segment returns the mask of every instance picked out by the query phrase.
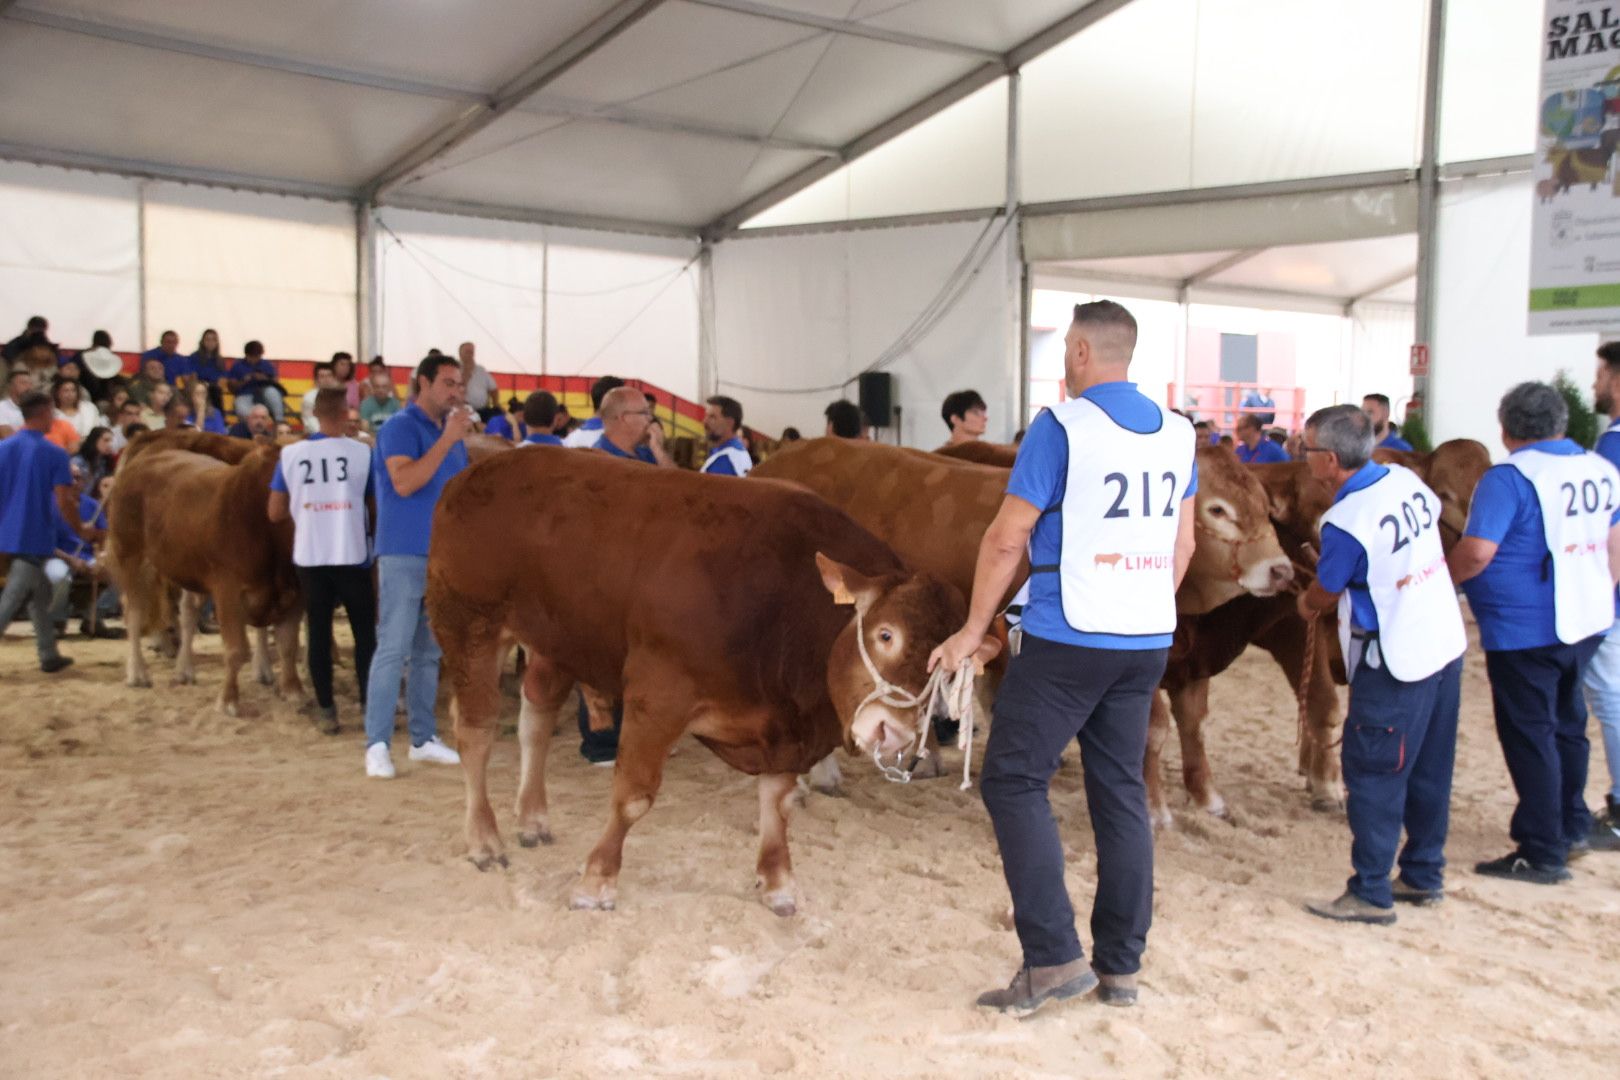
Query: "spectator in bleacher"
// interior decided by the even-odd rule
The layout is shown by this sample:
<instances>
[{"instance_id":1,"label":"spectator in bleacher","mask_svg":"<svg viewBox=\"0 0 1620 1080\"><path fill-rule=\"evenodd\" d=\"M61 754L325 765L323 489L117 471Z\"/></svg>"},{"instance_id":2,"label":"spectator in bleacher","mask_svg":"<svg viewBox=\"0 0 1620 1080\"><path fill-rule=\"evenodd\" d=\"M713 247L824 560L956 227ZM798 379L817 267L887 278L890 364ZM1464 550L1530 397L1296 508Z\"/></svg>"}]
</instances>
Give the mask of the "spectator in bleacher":
<instances>
[{"instance_id":1,"label":"spectator in bleacher","mask_svg":"<svg viewBox=\"0 0 1620 1080\"><path fill-rule=\"evenodd\" d=\"M255 404L249 408L245 416L230 427L227 434L235 438L270 440L276 436L276 424L267 406L260 404Z\"/></svg>"},{"instance_id":2,"label":"spectator in bleacher","mask_svg":"<svg viewBox=\"0 0 1620 1080\"><path fill-rule=\"evenodd\" d=\"M625 384L623 379L610 375L603 375L592 384L590 392L594 415L584 421L564 439L564 444L570 448L593 447L602 437L603 425L602 412L604 400L607 394Z\"/></svg>"},{"instance_id":3,"label":"spectator in bleacher","mask_svg":"<svg viewBox=\"0 0 1620 1080\"><path fill-rule=\"evenodd\" d=\"M864 440L866 436L866 428L858 406L852 402L841 399L830 404L824 411L826 422L825 435L852 440Z\"/></svg>"},{"instance_id":4,"label":"spectator in bleacher","mask_svg":"<svg viewBox=\"0 0 1620 1080\"><path fill-rule=\"evenodd\" d=\"M108 426L115 424L125 403L130 400L127 388L121 385L114 385L110 390L105 399L101 403L102 423Z\"/></svg>"},{"instance_id":5,"label":"spectator in bleacher","mask_svg":"<svg viewBox=\"0 0 1620 1080\"><path fill-rule=\"evenodd\" d=\"M143 406L150 406L154 388L167 384L162 359L155 357L142 357L139 374L129 383L129 396Z\"/></svg>"},{"instance_id":6,"label":"spectator in bleacher","mask_svg":"<svg viewBox=\"0 0 1620 1080\"><path fill-rule=\"evenodd\" d=\"M344 390L346 406L352 409L358 408L363 392L362 386L356 375L354 359L351 353L340 351L334 354L331 361L333 372L339 388Z\"/></svg>"},{"instance_id":7,"label":"spectator in bleacher","mask_svg":"<svg viewBox=\"0 0 1620 1080\"><path fill-rule=\"evenodd\" d=\"M17 360L24 352L41 344L48 345L54 351L57 347L48 340L48 322L45 317L36 315L28 319L24 331L0 348L0 358L9 364Z\"/></svg>"},{"instance_id":8,"label":"spectator in bleacher","mask_svg":"<svg viewBox=\"0 0 1620 1080\"><path fill-rule=\"evenodd\" d=\"M662 425L655 419L651 404L643 393L629 387L619 387L606 394L601 407L602 433L594 448L616 457L633 459L658 466L672 467L674 463L665 445Z\"/></svg>"},{"instance_id":9,"label":"spectator in bleacher","mask_svg":"<svg viewBox=\"0 0 1620 1080\"><path fill-rule=\"evenodd\" d=\"M81 521L68 453L48 443L45 436L54 418L52 402L45 394L29 390L19 403L24 428L15 436L0 442L0 551L11 556L5 587L0 594L0 629L7 627L25 604L31 604L40 669L51 674L68 667L72 661L60 654L50 610L51 588L42 566L55 550L56 524L53 503L76 534L93 542L102 535Z\"/></svg>"},{"instance_id":10,"label":"spectator in bleacher","mask_svg":"<svg viewBox=\"0 0 1620 1080\"><path fill-rule=\"evenodd\" d=\"M152 430L148 425L139 419L123 427L122 432L126 446L140 435Z\"/></svg>"},{"instance_id":11,"label":"spectator in bleacher","mask_svg":"<svg viewBox=\"0 0 1620 1080\"><path fill-rule=\"evenodd\" d=\"M751 470L753 462L742 436L743 407L734 399L720 394L707 399L704 422L705 433L712 448L701 469L705 474L744 477Z\"/></svg>"},{"instance_id":12,"label":"spectator in bleacher","mask_svg":"<svg viewBox=\"0 0 1620 1080\"><path fill-rule=\"evenodd\" d=\"M176 391L170 394L163 411L163 429L168 430L176 430L195 427L193 411L188 396L184 393Z\"/></svg>"},{"instance_id":13,"label":"spectator in bleacher","mask_svg":"<svg viewBox=\"0 0 1620 1080\"><path fill-rule=\"evenodd\" d=\"M102 478L112 475L115 455L113 430L104 426L98 426L89 431L81 443L79 451L72 459L72 465L80 472L83 490L96 491Z\"/></svg>"},{"instance_id":14,"label":"spectator in bleacher","mask_svg":"<svg viewBox=\"0 0 1620 1080\"><path fill-rule=\"evenodd\" d=\"M459 358L466 395L466 401L486 423L492 416L499 414L500 408L498 397L499 389L492 375L476 363L475 344L469 341L461 344L459 348Z\"/></svg>"},{"instance_id":15,"label":"spectator in bleacher","mask_svg":"<svg viewBox=\"0 0 1620 1080\"><path fill-rule=\"evenodd\" d=\"M231 367L227 385L236 396L235 410L239 416L245 416L254 403L264 404L278 424L284 419L286 390L278 383L278 373L274 363L264 358L265 348L259 340L252 340L245 344L243 359Z\"/></svg>"},{"instance_id":16,"label":"spectator in bleacher","mask_svg":"<svg viewBox=\"0 0 1620 1080\"><path fill-rule=\"evenodd\" d=\"M163 383L150 388L148 401L141 415L141 421L153 430L163 429L166 425L166 418L170 404L175 398L173 387Z\"/></svg>"},{"instance_id":17,"label":"spectator in bleacher","mask_svg":"<svg viewBox=\"0 0 1620 1080\"><path fill-rule=\"evenodd\" d=\"M424 604L432 517L444 485L468 464L464 437L473 429L473 413L463 406L460 365L443 356L425 358L413 374L416 400L384 424L376 439L374 482L378 514L375 546L379 588L377 649L368 675L365 766L367 776L390 779L396 774L388 747L395 729L395 707L408 661L407 706L412 761L459 764L459 756L438 739L435 712L441 652L429 625Z\"/></svg>"},{"instance_id":18,"label":"spectator in bleacher","mask_svg":"<svg viewBox=\"0 0 1620 1080\"><path fill-rule=\"evenodd\" d=\"M76 354L72 356L59 356L57 363L57 368L54 381L71 380L82 385L82 368ZM87 393L81 396L88 398Z\"/></svg>"},{"instance_id":19,"label":"spectator in bleacher","mask_svg":"<svg viewBox=\"0 0 1620 1080\"><path fill-rule=\"evenodd\" d=\"M1362 407L1372 421L1376 441L1375 448L1388 449L1410 452L1414 449L1411 443L1402 437L1391 421L1391 401L1385 394L1375 393L1364 396Z\"/></svg>"},{"instance_id":20,"label":"spectator in bleacher","mask_svg":"<svg viewBox=\"0 0 1620 1080\"><path fill-rule=\"evenodd\" d=\"M81 384L73 379L60 378L53 384L51 392L57 416L69 422L81 440L88 435L101 421L100 413L91 402L85 399Z\"/></svg>"},{"instance_id":21,"label":"spectator in bleacher","mask_svg":"<svg viewBox=\"0 0 1620 1080\"><path fill-rule=\"evenodd\" d=\"M1240 462L1258 464L1288 461L1289 457L1282 447L1264 435L1261 422L1256 414L1244 413L1238 416L1235 427L1236 437L1234 451Z\"/></svg>"},{"instance_id":22,"label":"spectator in bleacher","mask_svg":"<svg viewBox=\"0 0 1620 1080\"><path fill-rule=\"evenodd\" d=\"M199 430L212 434L227 435L228 431L221 412L212 402L211 396L215 388L200 378L192 380L187 395L190 406L190 423Z\"/></svg>"},{"instance_id":23,"label":"spectator in bleacher","mask_svg":"<svg viewBox=\"0 0 1620 1080\"><path fill-rule=\"evenodd\" d=\"M214 329L205 329L199 339L197 350L188 359L192 378L207 385L210 404L217 409L223 409L223 384L228 375L231 364L221 355L219 336Z\"/></svg>"},{"instance_id":24,"label":"spectator in bleacher","mask_svg":"<svg viewBox=\"0 0 1620 1080\"><path fill-rule=\"evenodd\" d=\"M1262 426L1271 424L1275 422L1275 412L1276 404L1270 387L1257 389L1252 388L1245 392L1240 403L1243 408L1267 410L1251 414L1255 417Z\"/></svg>"},{"instance_id":25,"label":"spectator in bleacher","mask_svg":"<svg viewBox=\"0 0 1620 1080\"><path fill-rule=\"evenodd\" d=\"M166 330L160 336L159 346L141 354L142 372L147 371L147 362L153 360L159 361L163 364L164 377L163 381L173 384L191 374L191 364L189 358L178 353L179 343L179 334L172 330Z\"/></svg>"},{"instance_id":26,"label":"spectator in bleacher","mask_svg":"<svg viewBox=\"0 0 1620 1080\"><path fill-rule=\"evenodd\" d=\"M23 417L20 406L21 401L33 388L33 376L26 368L19 367L11 369L7 377L7 391L5 399L0 402L0 439L7 438L23 427Z\"/></svg>"},{"instance_id":27,"label":"spectator in bleacher","mask_svg":"<svg viewBox=\"0 0 1620 1080\"><path fill-rule=\"evenodd\" d=\"M528 433L522 414L523 403L514 395L508 403L504 414L498 410L490 417L485 426L485 433L499 437L515 444L523 441Z\"/></svg>"},{"instance_id":28,"label":"spectator in bleacher","mask_svg":"<svg viewBox=\"0 0 1620 1080\"><path fill-rule=\"evenodd\" d=\"M573 418L566 405L558 402L555 415L550 429L552 434L564 439L578 426L578 422Z\"/></svg>"},{"instance_id":29,"label":"spectator in bleacher","mask_svg":"<svg viewBox=\"0 0 1620 1080\"><path fill-rule=\"evenodd\" d=\"M80 632L87 638L123 639L125 631L108 627L105 621L117 615L119 608L119 594L104 565L98 560L95 546L76 534L63 518L59 510L55 513L58 545L53 557L45 563L46 576L53 584L52 619L60 635L70 617L71 590L75 579L92 581L96 585L94 602L86 606ZM107 525L105 507L112 479L107 476L95 487L87 486L79 498L80 517L82 522L105 533Z\"/></svg>"},{"instance_id":30,"label":"spectator in bleacher","mask_svg":"<svg viewBox=\"0 0 1620 1080\"><path fill-rule=\"evenodd\" d=\"M779 441L783 443L798 441L802 440L802 435L799 429L793 426L785 427Z\"/></svg>"},{"instance_id":31,"label":"spectator in bleacher","mask_svg":"<svg viewBox=\"0 0 1620 1080\"><path fill-rule=\"evenodd\" d=\"M141 424L142 408L138 403L132 400L126 400L120 406L112 424L114 453L121 454L131 438L127 431L131 426Z\"/></svg>"},{"instance_id":32,"label":"spectator in bleacher","mask_svg":"<svg viewBox=\"0 0 1620 1080\"><path fill-rule=\"evenodd\" d=\"M112 339L106 330L97 330L93 333L91 347L80 352L77 358L81 368L80 379L91 399L99 400L110 397L114 389L123 388L126 384L123 374L123 361L112 349Z\"/></svg>"},{"instance_id":33,"label":"spectator in bleacher","mask_svg":"<svg viewBox=\"0 0 1620 1080\"><path fill-rule=\"evenodd\" d=\"M318 426L314 411L314 404L319 391L323 389L340 389L332 362L316 362L313 369L313 385L301 398L300 415L305 433L314 432Z\"/></svg>"},{"instance_id":34,"label":"spectator in bleacher","mask_svg":"<svg viewBox=\"0 0 1620 1080\"><path fill-rule=\"evenodd\" d=\"M564 441L553 432L559 407L557 400L550 392L538 390L531 393L524 403L522 417L527 433L521 445L541 445L562 446Z\"/></svg>"},{"instance_id":35,"label":"spectator in bleacher","mask_svg":"<svg viewBox=\"0 0 1620 1080\"><path fill-rule=\"evenodd\" d=\"M949 433L947 447L982 439L987 427L987 404L976 390L968 389L951 393L944 399L941 409L942 420L946 423Z\"/></svg>"},{"instance_id":36,"label":"spectator in bleacher","mask_svg":"<svg viewBox=\"0 0 1620 1080\"><path fill-rule=\"evenodd\" d=\"M385 366L379 367L374 364L369 374L370 393L361 401L359 407L361 420L370 430L375 431L402 407L392 377Z\"/></svg>"},{"instance_id":37,"label":"spectator in bleacher","mask_svg":"<svg viewBox=\"0 0 1620 1080\"><path fill-rule=\"evenodd\" d=\"M1216 446L1220 444L1220 437L1215 431L1212 424L1207 419L1194 422L1195 442L1196 446Z\"/></svg>"}]
</instances>

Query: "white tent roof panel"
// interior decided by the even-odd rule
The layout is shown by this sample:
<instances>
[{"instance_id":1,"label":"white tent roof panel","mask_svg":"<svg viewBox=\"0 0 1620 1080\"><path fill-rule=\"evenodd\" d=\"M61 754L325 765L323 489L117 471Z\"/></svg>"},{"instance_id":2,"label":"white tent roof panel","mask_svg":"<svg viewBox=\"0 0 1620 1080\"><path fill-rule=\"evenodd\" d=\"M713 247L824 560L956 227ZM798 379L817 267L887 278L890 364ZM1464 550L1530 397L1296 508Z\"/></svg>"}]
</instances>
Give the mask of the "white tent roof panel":
<instances>
[{"instance_id":1,"label":"white tent roof panel","mask_svg":"<svg viewBox=\"0 0 1620 1080\"><path fill-rule=\"evenodd\" d=\"M997 3L974 0L859 0L852 6L849 0L768 0L773 6L829 18L858 20L869 25L1005 52L1078 8L1071 0L1021 0L1017 3Z\"/></svg>"}]
</instances>

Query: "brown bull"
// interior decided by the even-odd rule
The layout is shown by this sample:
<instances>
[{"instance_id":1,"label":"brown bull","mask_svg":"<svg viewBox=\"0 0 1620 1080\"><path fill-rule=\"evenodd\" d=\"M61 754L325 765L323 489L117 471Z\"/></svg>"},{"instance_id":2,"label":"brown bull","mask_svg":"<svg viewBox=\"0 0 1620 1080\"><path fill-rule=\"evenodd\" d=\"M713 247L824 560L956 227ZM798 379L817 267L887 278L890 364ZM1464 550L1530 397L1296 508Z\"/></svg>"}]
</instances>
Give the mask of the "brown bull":
<instances>
[{"instance_id":1,"label":"brown bull","mask_svg":"<svg viewBox=\"0 0 1620 1080\"><path fill-rule=\"evenodd\" d=\"M1299 733L1299 766L1315 809L1330 810L1344 805L1336 747L1342 719L1337 687L1347 682L1332 617L1321 620L1312 635L1296 611L1293 596L1239 598L1201 616L1181 618L1163 684L1169 704L1156 695L1150 726L1147 779L1150 811L1156 826L1170 825L1172 817L1163 785L1161 759L1173 715L1181 743L1184 782L1193 804L1217 816L1225 813L1225 801L1214 787L1203 736L1210 678L1226 670L1252 643L1271 653L1296 695L1306 667L1307 642L1313 639L1304 728ZM1311 477L1304 461L1250 466L1266 489L1277 534L1289 556L1303 569L1314 566L1320 519L1334 499L1331 489ZM1416 471L1442 499L1441 529L1443 545L1448 554L1465 527L1473 487L1490 465L1489 452L1477 441L1462 439L1446 442L1428 455L1379 450L1375 455L1381 461L1396 461Z\"/></svg>"},{"instance_id":2,"label":"brown bull","mask_svg":"<svg viewBox=\"0 0 1620 1080\"><path fill-rule=\"evenodd\" d=\"M1011 445L975 440L972 441L939 447L933 453L949 458L971 463L993 466L1005 469L1011 468L1016 459L1018 447Z\"/></svg>"},{"instance_id":3,"label":"brown bull","mask_svg":"<svg viewBox=\"0 0 1620 1080\"><path fill-rule=\"evenodd\" d=\"M291 524L272 525L266 513L266 492L279 455L278 448L248 445L248 453L234 466L212 456L166 446L185 433L167 433L146 443L137 440L120 464L107 509L109 522L108 562L125 595L129 648L125 682L132 687L150 687L151 681L142 652L141 638L167 623L169 589L176 586L187 594L181 602L181 648L175 678L180 684L196 681L190 652L203 593L212 595L225 649L225 680L217 704L230 716L239 711L238 673L248 654L246 627L275 627L281 662L282 695L301 699L303 691L297 670L298 630L304 607L291 558ZM211 446L222 453L235 453L223 441Z\"/></svg>"},{"instance_id":4,"label":"brown bull","mask_svg":"<svg viewBox=\"0 0 1620 1080\"><path fill-rule=\"evenodd\" d=\"M867 655L885 680L916 694L925 685L927 653L961 623L966 604L956 588L905 567L891 550L841 512L792 485L656 470L604 456L542 446L496 456L460 474L447 486L434 517L426 602L456 702L456 730L466 778L468 854L481 869L506 860L485 784L498 707L498 647L503 634L515 636L528 652L519 725L522 773L516 808L521 843L550 842L543 771L554 717L576 680L625 702L607 829L590 854L570 902L578 908L613 908L626 832L653 805L670 748L688 730L731 766L759 777L761 842L756 873L766 903L780 915L795 910L785 824L795 779L845 741L889 755L916 743L916 711L873 700L874 680L854 637L860 627ZM508 537L502 559L489 558L488 536Z\"/></svg>"}]
</instances>

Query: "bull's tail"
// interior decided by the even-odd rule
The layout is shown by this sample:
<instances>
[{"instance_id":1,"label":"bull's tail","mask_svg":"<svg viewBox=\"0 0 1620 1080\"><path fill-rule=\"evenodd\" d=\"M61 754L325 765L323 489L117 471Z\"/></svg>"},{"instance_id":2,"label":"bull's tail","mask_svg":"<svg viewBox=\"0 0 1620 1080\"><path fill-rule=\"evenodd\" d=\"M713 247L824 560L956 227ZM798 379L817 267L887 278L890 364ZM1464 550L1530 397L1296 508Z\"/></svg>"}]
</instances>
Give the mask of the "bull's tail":
<instances>
[{"instance_id":1,"label":"bull's tail","mask_svg":"<svg viewBox=\"0 0 1620 1080\"><path fill-rule=\"evenodd\" d=\"M124 602L145 635L170 629L174 607L170 600L172 590L151 564L127 543L120 543L121 530L115 524L109 531L104 559L122 594Z\"/></svg>"}]
</instances>

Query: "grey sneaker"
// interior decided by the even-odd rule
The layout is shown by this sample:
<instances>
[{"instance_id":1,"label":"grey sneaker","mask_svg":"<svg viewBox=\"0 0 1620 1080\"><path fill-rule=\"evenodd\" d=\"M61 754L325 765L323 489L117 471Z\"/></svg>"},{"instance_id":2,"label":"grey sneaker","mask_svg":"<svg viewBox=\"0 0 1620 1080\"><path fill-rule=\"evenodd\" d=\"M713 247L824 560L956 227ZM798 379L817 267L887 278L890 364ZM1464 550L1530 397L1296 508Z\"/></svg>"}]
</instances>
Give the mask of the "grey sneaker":
<instances>
[{"instance_id":1,"label":"grey sneaker","mask_svg":"<svg viewBox=\"0 0 1620 1080\"><path fill-rule=\"evenodd\" d=\"M1394 902L1419 907L1428 907L1440 905L1444 899L1444 891L1439 889L1433 890L1418 889L1398 878L1391 884Z\"/></svg>"},{"instance_id":2,"label":"grey sneaker","mask_svg":"<svg viewBox=\"0 0 1620 1080\"><path fill-rule=\"evenodd\" d=\"M1347 890L1334 900L1306 903L1306 910L1317 916L1335 921L1363 923L1377 925L1393 925L1396 921L1396 915L1392 909L1382 908L1372 904Z\"/></svg>"},{"instance_id":3,"label":"grey sneaker","mask_svg":"<svg viewBox=\"0 0 1620 1080\"><path fill-rule=\"evenodd\" d=\"M1098 985L1098 978L1084 958L1063 965L1020 968L1006 988L982 993L975 1002L979 1007L990 1008L1022 1018L1031 1015L1048 1001L1068 999L1088 993Z\"/></svg>"}]
</instances>

